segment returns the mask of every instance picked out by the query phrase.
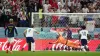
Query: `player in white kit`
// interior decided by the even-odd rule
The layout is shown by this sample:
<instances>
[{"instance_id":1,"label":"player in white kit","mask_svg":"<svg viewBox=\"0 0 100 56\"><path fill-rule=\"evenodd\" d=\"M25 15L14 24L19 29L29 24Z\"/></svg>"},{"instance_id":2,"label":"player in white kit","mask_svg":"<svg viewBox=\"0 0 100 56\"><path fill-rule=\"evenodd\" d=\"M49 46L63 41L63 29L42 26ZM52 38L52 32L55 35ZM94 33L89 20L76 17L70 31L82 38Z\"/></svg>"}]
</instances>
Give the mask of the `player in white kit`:
<instances>
[{"instance_id":1,"label":"player in white kit","mask_svg":"<svg viewBox=\"0 0 100 56\"><path fill-rule=\"evenodd\" d=\"M90 37L88 31L88 29L87 31L85 26L80 27L82 28L79 33L79 39L81 42L81 49L86 52L86 50L88 49L87 42L88 44L88 40L90 40Z\"/></svg>"},{"instance_id":2,"label":"player in white kit","mask_svg":"<svg viewBox=\"0 0 100 56\"><path fill-rule=\"evenodd\" d=\"M33 37L35 36L33 36L34 32L38 34L40 33L35 30L33 24L31 27L26 29L24 32L24 37L26 37L26 41L29 45L29 42L31 42L31 51L35 51L35 41Z\"/></svg>"}]
</instances>

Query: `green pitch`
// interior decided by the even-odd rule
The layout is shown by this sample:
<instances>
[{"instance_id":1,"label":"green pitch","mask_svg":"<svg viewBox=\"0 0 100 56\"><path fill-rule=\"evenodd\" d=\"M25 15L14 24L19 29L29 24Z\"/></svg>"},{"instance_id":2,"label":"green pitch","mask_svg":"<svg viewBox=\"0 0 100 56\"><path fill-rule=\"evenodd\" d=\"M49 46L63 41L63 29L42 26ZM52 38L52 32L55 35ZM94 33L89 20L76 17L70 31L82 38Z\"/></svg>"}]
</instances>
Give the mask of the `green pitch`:
<instances>
[{"instance_id":1,"label":"green pitch","mask_svg":"<svg viewBox=\"0 0 100 56\"><path fill-rule=\"evenodd\" d=\"M6 51L0 51L0 56L100 56L100 52L73 52L59 51L38 51L34 52L22 51L14 51L13 54L8 53L8 54L4 52Z\"/></svg>"}]
</instances>

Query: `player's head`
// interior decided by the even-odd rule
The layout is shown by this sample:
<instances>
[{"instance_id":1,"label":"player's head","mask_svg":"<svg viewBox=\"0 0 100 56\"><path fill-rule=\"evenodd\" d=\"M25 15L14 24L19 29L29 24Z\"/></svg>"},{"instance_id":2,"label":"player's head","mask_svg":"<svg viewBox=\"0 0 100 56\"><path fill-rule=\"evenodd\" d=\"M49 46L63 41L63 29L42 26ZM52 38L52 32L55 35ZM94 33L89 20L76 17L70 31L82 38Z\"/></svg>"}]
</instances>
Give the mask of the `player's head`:
<instances>
[{"instance_id":1,"label":"player's head","mask_svg":"<svg viewBox=\"0 0 100 56\"><path fill-rule=\"evenodd\" d=\"M9 23L13 23L13 19L11 19L10 18Z\"/></svg>"},{"instance_id":2,"label":"player's head","mask_svg":"<svg viewBox=\"0 0 100 56\"><path fill-rule=\"evenodd\" d=\"M86 26L81 26L82 29L86 29Z\"/></svg>"}]
</instances>

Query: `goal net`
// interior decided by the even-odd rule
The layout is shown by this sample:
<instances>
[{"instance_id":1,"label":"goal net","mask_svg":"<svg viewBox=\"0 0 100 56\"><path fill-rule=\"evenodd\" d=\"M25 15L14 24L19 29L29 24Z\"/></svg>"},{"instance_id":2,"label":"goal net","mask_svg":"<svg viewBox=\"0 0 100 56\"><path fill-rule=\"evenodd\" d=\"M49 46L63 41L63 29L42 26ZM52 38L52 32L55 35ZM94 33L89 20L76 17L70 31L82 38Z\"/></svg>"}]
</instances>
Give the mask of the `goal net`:
<instances>
[{"instance_id":1,"label":"goal net","mask_svg":"<svg viewBox=\"0 0 100 56\"><path fill-rule=\"evenodd\" d=\"M50 42L54 42L55 39L56 41L56 37L57 37L55 33L55 32L52 31L58 31L63 34L64 30L68 25L69 27L72 32L72 38L75 39L79 39L78 34L79 30L81 26L85 25L87 30L88 30L90 35L91 35L91 39L94 39L95 36L100 33L99 31L100 25L100 13L34 13L34 11L31 15L31 24L35 24L33 25L37 28L41 28L39 29L41 33L40 32L39 36L37 36L38 39L42 39L44 41L42 41L46 47L45 49L47 49L51 50L49 49L55 45L51 45L47 44ZM64 37L65 38L69 38L67 37L66 37L66 33ZM42 48L44 48L43 46Z\"/></svg>"},{"instance_id":2,"label":"goal net","mask_svg":"<svg viewBox=\"0 0 100 56\"><path fill-rule=\"evenodd\" d=\"M75 27L73 28L78 27L85 25L87 29L87 30L92 31L93 31L95 27L100 27L100 13L34 13L34 12L30 15L32 15L31 18L31 24L33 24L37 27L66 27L66 25L70 26L71 27Z\"/></svg>"}]
</instances>

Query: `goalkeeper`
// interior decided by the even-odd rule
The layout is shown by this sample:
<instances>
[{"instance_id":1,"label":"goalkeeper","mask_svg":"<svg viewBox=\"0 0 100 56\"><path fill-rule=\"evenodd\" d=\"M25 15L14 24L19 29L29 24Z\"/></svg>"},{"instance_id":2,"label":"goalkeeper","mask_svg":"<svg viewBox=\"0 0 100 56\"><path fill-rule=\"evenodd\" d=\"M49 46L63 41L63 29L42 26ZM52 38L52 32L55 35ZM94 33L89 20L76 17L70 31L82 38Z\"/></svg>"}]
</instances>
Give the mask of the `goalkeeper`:
<instances>
[{"instance_id":1,"label":"goalkeeper","mask_svg":"<svg viewBox=\"0 0 100 56\"><path fill-rule=\"evenodd\" d=\"M80 44L76 42L70 41L72 40L68 40L64 38L63 37L58 31L58 35L59 35L56 41L51 43L50 41L49 44L56 44L60 43L73 48L80 48Z\"/></svg>"}]
</instances>

